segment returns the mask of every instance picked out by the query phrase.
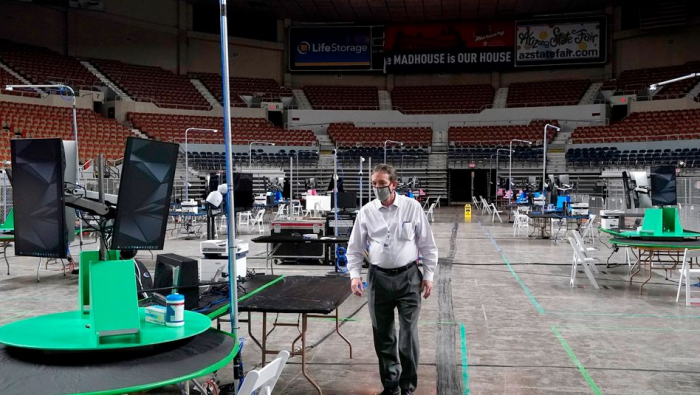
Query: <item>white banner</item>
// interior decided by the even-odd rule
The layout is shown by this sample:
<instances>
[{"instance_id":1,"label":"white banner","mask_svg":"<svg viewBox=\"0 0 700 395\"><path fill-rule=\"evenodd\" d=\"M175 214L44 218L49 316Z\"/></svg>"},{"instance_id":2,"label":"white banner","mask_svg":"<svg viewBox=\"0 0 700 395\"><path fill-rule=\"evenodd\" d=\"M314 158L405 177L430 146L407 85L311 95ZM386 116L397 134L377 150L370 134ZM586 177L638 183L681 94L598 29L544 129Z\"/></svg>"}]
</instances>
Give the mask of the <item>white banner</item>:
<instances>
[{"instance_id":1,"label":"white banner","mask_svg":"<svg viewBox=\"0 0 700 395\"><path fill-rule=\"evenodd\" d=\"M516 66L546 65L586 63L604 63L606 59L605 46L605 18L575 22L558 23L536 22L516 22L516 45L515 62Z\"/></svg>"}]
</instances>

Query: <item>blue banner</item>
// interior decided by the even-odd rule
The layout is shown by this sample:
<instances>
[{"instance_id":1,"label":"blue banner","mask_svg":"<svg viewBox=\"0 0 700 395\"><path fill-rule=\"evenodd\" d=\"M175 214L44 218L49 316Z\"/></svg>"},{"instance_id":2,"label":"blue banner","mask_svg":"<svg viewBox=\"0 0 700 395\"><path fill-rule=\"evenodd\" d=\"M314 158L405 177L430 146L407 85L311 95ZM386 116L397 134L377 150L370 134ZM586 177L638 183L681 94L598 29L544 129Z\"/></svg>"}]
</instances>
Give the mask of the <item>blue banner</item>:
<instances>
[{"instance_id":1,"label":"blue banner","mask_svg":"<svg viewBox=\"0 0 700 395\"><path fill-rule=\"evenodd\" d=\"M372 50L371 45L371 27L290 27L289 32L289 71L313 71L326 70L330 71L349 70L367 70L371 69Z\"/></svg>"}]
</instances>

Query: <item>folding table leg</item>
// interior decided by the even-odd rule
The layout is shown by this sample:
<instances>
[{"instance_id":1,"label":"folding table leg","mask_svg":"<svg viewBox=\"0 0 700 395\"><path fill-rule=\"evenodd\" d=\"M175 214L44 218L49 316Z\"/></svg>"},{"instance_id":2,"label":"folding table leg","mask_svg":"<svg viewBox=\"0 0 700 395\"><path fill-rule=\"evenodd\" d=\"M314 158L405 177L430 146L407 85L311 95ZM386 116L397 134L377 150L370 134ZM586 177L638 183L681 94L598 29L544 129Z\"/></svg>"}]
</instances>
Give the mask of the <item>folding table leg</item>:
<instances>
[{"instance_id":1,"label":"folding table leg","mask_svg":"<svg viewBox=\"0 0 700 395\"><path fill-rule=\"evenodd\" d=\"M3 255L6 262L7 268L7 275L10 275L10 267L9 262L7 256L7 251L6 251L9 246L9 243L5 243L3 250Z\"/></svg>"},{"instance_id":2,"label":"folding table leg","mask_svg":"<svg viewBox=\"0 0 700 395\"><path fill-rule=\"evenodd\" d=\"M308 374L306 370L306 343L307 321L307 314L303 312L302 317L302 325L301 336L302 348L301 352L302 360L302 373L307 380L315 387L320 395L322 395L322 390Z\"/></svg>"}]
</instances>

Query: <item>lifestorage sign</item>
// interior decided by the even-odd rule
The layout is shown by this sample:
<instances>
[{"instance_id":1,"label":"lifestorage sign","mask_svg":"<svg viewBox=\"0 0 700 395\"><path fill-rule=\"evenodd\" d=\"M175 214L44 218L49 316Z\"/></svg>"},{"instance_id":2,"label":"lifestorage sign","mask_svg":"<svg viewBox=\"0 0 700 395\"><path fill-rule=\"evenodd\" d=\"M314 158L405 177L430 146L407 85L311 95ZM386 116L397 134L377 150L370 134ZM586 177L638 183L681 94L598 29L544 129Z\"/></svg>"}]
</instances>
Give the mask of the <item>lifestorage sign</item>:
<instances>
[{"instance_id":1,"label":"lifestorage sign","mask_svg":"<svg viewBox=\"0 0 700 395\"><path fill-rule=\"evenodd\" d=\"M539 66L596 63L606 63L606 20L603 16L594 18L567 22L529 21L516 23L515 52L515 67L530 66Z\"/></svg>"},{"instance_id":2,"label":"lifestorage sign","mask_svg":"<svg viewBox=\"0 0 700 395\"><path fill-rule=\"evenodd\" d=\"M320 70L369 70L371 66L371 27L291 27L289 31L289 71Z\"/></svg>"},{"instance_id":3,"label":"lifestorage sign","mask_svg":"<svg viewBox=\"0 0 700 395\"><path fill-rule=\"evenodd\" d=\"M441 23L418 25L407 25L387 26L385 36L385 67L387 72L457 72L503 70L513 68L514 30L512 22L491 22L489 23Z\"/></svg>"}]
</instances>

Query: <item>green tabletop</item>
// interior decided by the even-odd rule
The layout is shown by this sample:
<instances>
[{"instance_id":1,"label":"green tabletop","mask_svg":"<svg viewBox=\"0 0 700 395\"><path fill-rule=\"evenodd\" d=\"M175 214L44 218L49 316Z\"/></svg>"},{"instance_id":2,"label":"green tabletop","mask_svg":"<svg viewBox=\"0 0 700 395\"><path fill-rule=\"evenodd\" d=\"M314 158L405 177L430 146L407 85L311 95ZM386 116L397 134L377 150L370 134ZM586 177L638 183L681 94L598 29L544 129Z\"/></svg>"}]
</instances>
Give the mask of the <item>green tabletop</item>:
<instances>
[{"instance_id":1,"label":"green tabletop","mask_svg":"<svg viewBox=\"0 0 700 395\"><path fill-rule=\"evenodd\" d=\"M15 238L13 234L0 234L0 242L11 242L15 240Z\"/></svg>"},{"instance_id":2,"label":"green tabletop","mask_svg":"<svg viewBox=\"0 0 700 395\"><path fill-rule=\"evenodd\" d=\"M700 240L693 239L689 240L648 240L625 238L614 238L610 240L612 244L625 247L648 248L681 250L688 249L700 249Z\"/></svg>"},{"instance_id":3,"label":"green tabletop","mask_svg":"<svg viewBox=\"0 0 700 395\"><path fill-rule=\"evenodd\" d=\"M125 348L139 347L160 344L187 338L203 333L211 327L211 320L207 316L189 311L185 311L185 325L181 327L171 327L145 322L145 308L139 308L141 323L140 342L132 342L125 336L121 338L114 336L114 341L97 345L94 336L94 332L89 330L90 318L77 311L72 311L39 316L10 323L0 327L0 343L5 345L26 348L46 350L75 350L73 351Z\"/></svg>"}]
</instances>

